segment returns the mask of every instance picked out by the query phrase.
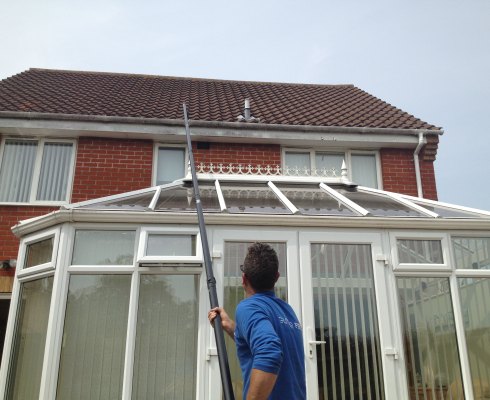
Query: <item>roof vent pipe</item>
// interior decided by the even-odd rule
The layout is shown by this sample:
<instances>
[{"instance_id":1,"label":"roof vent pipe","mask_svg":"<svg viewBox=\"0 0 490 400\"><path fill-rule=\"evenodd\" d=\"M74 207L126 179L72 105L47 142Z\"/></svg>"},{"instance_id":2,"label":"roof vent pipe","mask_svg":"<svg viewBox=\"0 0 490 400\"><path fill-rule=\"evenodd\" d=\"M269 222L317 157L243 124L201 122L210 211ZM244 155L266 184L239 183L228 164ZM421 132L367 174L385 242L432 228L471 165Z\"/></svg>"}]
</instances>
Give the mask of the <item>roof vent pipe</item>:
<instances>
[{"instance_id":1,"label":"roof vent pipe","mask_svg":"<svg viewBox=\"0 0 490 400\"><path fill-rule=\"evenodd\" d=\"M245 99L244 104L244 116L247 121L251 119L250 101L249 99Z\"/></svg>"},{"instance_id":2,"label":"roof vent pipe","mask_svg":"<svg viewBox=\"0 0 490 400\"><path fill-rule=\"evenodd\" d=\"M414 152L414 162L416 178L418 197L422 198L423 196L423 192L421 179L420 168L419 157L419 153L422 147L427 143L423 133L419 131L418 137L419 139L418 144Z\"/></svg>"}]
</instances>

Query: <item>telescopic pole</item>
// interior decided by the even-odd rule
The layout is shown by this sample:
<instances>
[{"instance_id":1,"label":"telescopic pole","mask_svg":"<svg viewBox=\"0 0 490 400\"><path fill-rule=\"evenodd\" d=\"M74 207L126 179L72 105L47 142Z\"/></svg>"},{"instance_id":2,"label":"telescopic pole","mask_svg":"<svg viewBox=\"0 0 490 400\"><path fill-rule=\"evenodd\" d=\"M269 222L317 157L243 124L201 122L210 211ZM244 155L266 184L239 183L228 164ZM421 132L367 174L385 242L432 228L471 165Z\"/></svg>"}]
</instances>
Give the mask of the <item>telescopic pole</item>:
<instances>
[{"instance_id":1,"label":"telescopic pole","mask_svg":"<svg viewBox=\"0 0 490 400\"><path fill-rule=\"evenodd\" d=\"M192 149L192 143L190 133L186 104L184 102L183 109L189 159L191 170L194 193L198 218L204 261L207 280L207 284L211 308L214 308L219 306L216 288L216 280L214 276L210 254L203 211L200 196L199 188ZM221 316L218 314L215 320L214 329L219 364L224 396L224 400L234 400L234 396L231 382L231 378L224 338L224 332L221 323Z\"/></svg>"}]
</instances>

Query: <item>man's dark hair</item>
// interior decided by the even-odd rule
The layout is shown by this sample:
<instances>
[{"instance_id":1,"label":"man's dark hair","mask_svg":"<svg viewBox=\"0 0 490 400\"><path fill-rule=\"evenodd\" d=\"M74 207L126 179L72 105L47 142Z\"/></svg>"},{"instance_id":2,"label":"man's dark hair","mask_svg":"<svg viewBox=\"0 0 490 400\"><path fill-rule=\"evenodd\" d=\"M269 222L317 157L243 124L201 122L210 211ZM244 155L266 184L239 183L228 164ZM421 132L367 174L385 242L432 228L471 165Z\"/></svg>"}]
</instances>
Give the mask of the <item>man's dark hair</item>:
<instances>
[{"instance_id":1,"label":"man's dark hair","mask_svg":"<svg viewBox=\"0 0 490 400\"><path fill-rule=\"evenodd\" d=\"M268 244L256 242L248 248L248 252L245 258L243 266L243 271L254 290L259 292L273 289L275 284L278 272L278 258L274 249Z\"/></svg>"}]
</instances>

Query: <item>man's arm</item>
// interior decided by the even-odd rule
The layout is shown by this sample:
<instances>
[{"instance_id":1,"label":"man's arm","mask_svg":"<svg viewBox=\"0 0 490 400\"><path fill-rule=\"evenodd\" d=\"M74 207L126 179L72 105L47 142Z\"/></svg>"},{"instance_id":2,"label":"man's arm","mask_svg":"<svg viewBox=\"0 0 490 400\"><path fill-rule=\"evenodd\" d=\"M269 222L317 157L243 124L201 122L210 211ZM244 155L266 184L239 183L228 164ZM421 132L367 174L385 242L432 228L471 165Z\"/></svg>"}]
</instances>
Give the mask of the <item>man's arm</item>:
<instances>
[{"instance_id":1,"label":"man's arm","mask_svg":"<svg viewBox=\"0 0 490 400\"><path fill-rule=\"evenodd\" d=\"M246 400L267 400L273 389L278 375L271 373L267 372L257 369L252 369L249 387Z\"/></svg>"},{"instance_id":2,"label":"man's arm","mask_svg":"<svg viewBox=\"0 0 490 400\"><path fill-rule=\"evenodd\" d=\"M222 323L223 330L234 340L235 340L234 334L235 328L235 323L228 315L224 309L220 307L218 307L211 309L208 313L208 319L213 326L214 324L214 320L218 314L220 315Z\"/></svg>"}]
</instances>

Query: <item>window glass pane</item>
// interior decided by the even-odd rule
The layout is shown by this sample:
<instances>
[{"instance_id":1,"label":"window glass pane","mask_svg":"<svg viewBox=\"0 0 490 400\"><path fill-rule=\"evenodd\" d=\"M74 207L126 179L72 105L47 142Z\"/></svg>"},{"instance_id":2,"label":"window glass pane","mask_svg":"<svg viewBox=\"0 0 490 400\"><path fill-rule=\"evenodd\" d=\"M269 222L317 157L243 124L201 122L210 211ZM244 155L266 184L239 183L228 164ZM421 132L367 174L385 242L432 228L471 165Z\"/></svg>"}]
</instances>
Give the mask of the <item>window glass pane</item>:
<instances>
[{"instance_id":1,"label":"window glass pane","mask_svg":"<svg viewBox=\"0 0 490 400\"><path fill-rule=\"evenodd\" d=\"M412 201L416 204L424 208L434 212L445 218L486 218L486 215L468 212L447 207L440 206L416 201Z\"/></svg>"},{"instance_id":2,"label":"window glass pane","mask_svg":"<svg viewBox=\"0 0 490 400\"><path fill-rule=\"evenodd\" d=\"M158 149L157 172L157 180L156 184L160 185L171 182L175 180L183 178L185 175L185 150L182 148L167 148L161 147Z\"/></svg>"},{"instance_id":3,"label":"window glass pane","mask_svg":"<svg viewBox=\"0 0 490 400\"><path fill-rule=\"evenodd\" d=\"M461 269L475 269L486 270L490 269L490 238L486 237L479 238L459 237L461 238L455 237L452 240L456 268Z\"/></svg>"},{"instance_id":4,"label":"window glass pane","mask_svg":"<svg viewBox=\"0 0 490 400\"><path fill-rule=\"evenodd\" d=\"M468 356L470 365L471 377L475 399L481 399L490 398L490 321L487 304L490 304L490 278L458 278L461 307L462 310ZM452 398L461 398L461 393L455 392Z\"/></svg>"},{"instance_id":5,"label":"window glass pane","mask_svg":"<svg viewBox=\"0 0 490 400\"><path fill-rule=\"evenodd\" d=\"M416 278L400 277L396 279L402 319L408 387L410 400L421 399L464 399L461 381L461 373L453 312L448 278Z\"/></svg>"},{"instance_id":6,"label":"window glass pane","mask_svg":"<svg viewBox=\"0 0 490 400\"><path fill-rule=\"evenodd\" d=\"M54 238L50 237L51 238L46 239L27 245L26 250L26 258L24 268L28 268L34 266L50 262L52 261L52 257Z\"/></svg>"},{"instance_id":7,"label":"window glass pane","mask_svg":"<svg viewBox=\"0 0 490 400\"><path fill-rule=\"evenodd\" d=\"M28 202L30 199L31 186L37 148L37 141L6 140L2 159L2 163L0 167L0 201L7 202Z\"/></svg>"},{"instance_id":8,"label":"window glass pane","mask_svg":"<svg viewBox=\"0 0 490 400\"><path fill-rule=\"evenodd\" d=\"M148 237L146 256L196 256L196 235L176 235L154 234L150 234Z\"/></svg>"},{"instance_id":9,"label":"window glass pane","mask_svg":"<svg viewBox=\"0 0 490 400\"><path fill-rule=\"evenodd\" d=\"M285 175L309 175L311 167L310 154L309 152L285 152L285 166L286 168Z\"/></svg>"},{"instance_id":10,"label":"window glass pane","mask_svg":"<svg viewBox=\"0 0 490 400\"><path fill-rule=\"evenodd\" d=\"M196 390L198 311L198 299L199 283L198 276L192 275L142 275L139 293L139 300L134 363L132 398L136 400L143 399L194 399Z\"/></svg>"},{"instance_id":11,"label":"window glass pane","mask_svg":"<svg viewBox=\"0 0 490 400\"><path fill-rule=\"evenodd\" d=\"M378 186L377 178L376 159L375 155L368 155L352 154L351 158L352 180L356 183L360 185L368 187L377 188Z\"/></svg>"},{"instance_id":12,"label":"window glass pane","mask_svg":"<svg viewBox=\"0 0 490 400\"><path fill-rule=\"evenodd\" d=\"M441 240L425 240L403 239L398 239L397 244L399 263L426 264L443 264L444 262L443 258Z\"/></svg>"},{"instance_id":13,"label":"window glass pane","mask_svg":"<svg viewBox=\"0 0 490 400\"><path fill-rule=\"evenodd\" d=\"M94 400L121 399L125 351L131 275L72 275L70 279L66 309L57 390L57 399L89 399Z\"/></svg>"},{"instance_id":14,"label":"window glass pane","mask_svg":"<svg viewBox=\"0 0 490 400\"><path fill-rule=\"evenodd\" d=\"M106 231L84 230L77 230L75 234L75 241L72 259L72 265L132 265L134 257L135 231Z\"/></svg>"},{"instance_id":15,"label":"window glass pane","mask_svg":"<svg viewBox=\"0 0 490 400\"><path fill-rule=\"evenodd\" d=\"M37 200L54 201L63 201L67 199L67 191L73 147L71 143L47 143L44 145L39 182Z\"/></svg>"},{"instance_id":16,"label":"window glass pane","mask_svg":"<svg viewBox=\"0 0 490 400\"><path fill-rule=\"evenodd\" d=\"M259 184L255 185L239 186L231 184L221 183L221 188L227 209L230 213L256 213L279 214L291 214L291 211L282 203L271 189L265 184Z\"/></svg>"},{"instance_id":17,"label":"window glass pane","mask_svg":"<svg viewBox=\"0 0 490 400\"><path fill-rule=\"evenodd\" d=\"M13 341L7 388L7 399L38 399L46 339L47 327L53 283L53 276L24 283L21 286L19 307Z\"/></svg>"},{"instance_id":18,"label":"window glass pane","mask_svg":"<svg viewBox=\"0 0 490 400\"><path fill-rule=\"evenodd\" d=\"M191 184L185 184L181 187L173 188L162 190L159 199L156 204L155 211L167 211L190 212L195 212L196 208L193 188ZM208 212L220 212L221 210L215 187L214 185L199 184L200 188L200 195L203 211Z\"/></svg>"},{"instance_id":19,"label":"window glass pane","mask_svg":"<svg viewBox=\"0 0 490 400\"><path fill-rule=\"evenodd\" d=\"M145 211L149 209L149 206L155 194L155 190L150 192L131 196L129 196L122 198L99 202L82 206L76 208L89 208L93 209L116 210Z\"/></svg>"},{"instance_id":20,"label":"window glass pane","mask_svg":"<svg viewBox=\"0 0 490 400\"><path fill-rule=\"evenodd\" d=\"M242 265L247 253L248 247L254 242L225 242L224 257L224 306L223 306L233 320L235 317L235 310L238 303L244 299L244 291L241 282L241 276L240 265ZM236 400L242 400L242 392L243 390L241 372L238 360L234 341L225 334L225 340L231 372L233 388ZM280 277L275 287L275 293L280 298L287 301L287 256L285 243L268 243L276 252L278 256Z\"/></svg>"},{"instance_id":21,"label":"window glass pane","mask_svg":"<svg viewBox=\"0 0 490 400\"><path fill-rule=\"evenodd\" d=\"M330 153L325 153L317 152L315 155L315 161L316 173L321 176L340 177L341 173L342 163L345 157L343 153L336 154Z\"/></svg>"},{"instance_id":22,"label":"window glass pane","mask_svg":"<svg viewBox=\"0 0 490 400\"><path fill-rule=\"evenodd\" d=\"M315 321L315 340L325 342L316 346L317 361L318 385L321 399L384 399L382 365L376 303L371 246L366 244L340 244L319 243L311 245L311 258L313 297Z\"/></svg>"}]
</instances>

